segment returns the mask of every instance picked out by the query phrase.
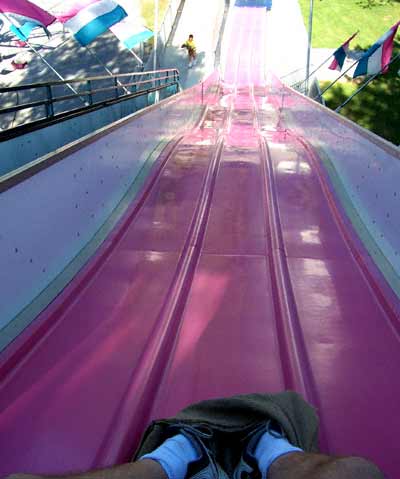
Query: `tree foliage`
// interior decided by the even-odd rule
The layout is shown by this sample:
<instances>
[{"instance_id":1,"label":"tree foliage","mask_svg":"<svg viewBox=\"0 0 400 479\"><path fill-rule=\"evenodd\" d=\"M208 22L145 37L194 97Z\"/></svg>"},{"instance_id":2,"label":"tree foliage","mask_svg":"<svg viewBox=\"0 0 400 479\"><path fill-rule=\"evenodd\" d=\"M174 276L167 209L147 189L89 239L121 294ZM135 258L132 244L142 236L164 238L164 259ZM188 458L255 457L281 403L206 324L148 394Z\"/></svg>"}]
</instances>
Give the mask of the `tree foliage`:
<instances>
[{"instance_id":1,"label":"tree foliage","mask_svg":"<svg viewBox=\"0 0 400 479\"><path fill-rule=\"evenodd\" d=\"M359 5L360 5L364 8L371 8L379 6L389 5L393 5L395 3L400 3L400 0L359 0Z\"/></svg>"}]
</instances>

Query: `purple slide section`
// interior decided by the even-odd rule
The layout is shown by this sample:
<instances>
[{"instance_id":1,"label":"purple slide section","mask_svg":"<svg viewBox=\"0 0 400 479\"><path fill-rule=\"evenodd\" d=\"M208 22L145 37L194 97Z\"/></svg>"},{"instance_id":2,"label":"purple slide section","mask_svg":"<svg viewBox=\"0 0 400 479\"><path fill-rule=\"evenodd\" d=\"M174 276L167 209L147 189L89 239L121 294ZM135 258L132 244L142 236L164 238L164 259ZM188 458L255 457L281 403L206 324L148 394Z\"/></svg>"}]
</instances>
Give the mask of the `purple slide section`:
<instances>
[{"instance_id":1,"label":"purple slide section","mask_svg":"<svg viewBox=\"0 0 400 479\"><path fill-rule=\"evenodd\" d=\"M400 149L343 117L332 112L316 102L312 102L295 91L286 87L275 77L271 76L269 101L279 108L283 101L282 117L285 127L300 138L305 138L309 144L318 154L330 176L332 185L341 202L346 208L353 223L357 225L359 233L368 248L369 253L393 289L400 297L400 234L399 209L400 187L398 179L400 175ZM394 316L400 317L400 310L398 306Z\"/></svg>"},{"instance_id":2,"label":"purple slide section","mask_svg":"<svg viewBox=\"0 0 400 479\"><path fill-rule=\"evenodd\" d=\"M400 477L398 447L400 379L398 368L400 361L399 324L390 315L387 302L398 302L383 281L371 283L373 275L365 274L364 253L332 194L320 160L305 138L286 130L279 117L279 105L266 84L260 41L265 31L265 9L234 8L232 38L227 41L230 55L217 101L210 103L201 124L165 148L141 191L113 232L89 263L47 309L0 356L0 477L13 472L62 473L110 465L130 459L147 424L153 419L171 415L194 401L235 394L296 389L318 408L321 421L321 450L332 453L362 455L376 462L390 478Z\"/></svg>"}]
</instances>

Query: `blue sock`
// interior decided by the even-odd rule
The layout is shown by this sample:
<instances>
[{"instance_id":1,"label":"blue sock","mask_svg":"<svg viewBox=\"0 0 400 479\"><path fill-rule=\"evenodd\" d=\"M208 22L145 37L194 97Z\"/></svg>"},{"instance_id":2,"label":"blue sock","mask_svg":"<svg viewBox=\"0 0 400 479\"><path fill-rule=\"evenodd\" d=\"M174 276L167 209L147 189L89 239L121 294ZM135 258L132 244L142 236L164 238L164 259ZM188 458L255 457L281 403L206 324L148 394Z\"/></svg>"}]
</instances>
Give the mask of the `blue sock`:
<instances>
[{"instance_id":1,"label":"blue sock","mask_svg":"<svg viewBox=\"0 0 400 479\"><path fill-rule=\"evenodd\" d=\"M168 476L169 479L184 479L186 475L189 463L200 459L201 454L187 437L182 434L179 434L168 439L160 446L152 452L141 457L139 460L150 459L158 462L162 467Z\"/></svg>"},{"instance_id":2,"label":"blue sock","mask_svg":"<svg viewBox=\"0 0 400 479\"><path fill-rule=\"evenodd\" d=\"M282 456L292 452L304 452L303 450L290 444L285 437L278 434L274 436L274 431L266 431L261 437L257 445L254 455L258 463L259 469L262 475L262 479L266 479L271 464L277 459Z\"/></svg>"}]
</instances>

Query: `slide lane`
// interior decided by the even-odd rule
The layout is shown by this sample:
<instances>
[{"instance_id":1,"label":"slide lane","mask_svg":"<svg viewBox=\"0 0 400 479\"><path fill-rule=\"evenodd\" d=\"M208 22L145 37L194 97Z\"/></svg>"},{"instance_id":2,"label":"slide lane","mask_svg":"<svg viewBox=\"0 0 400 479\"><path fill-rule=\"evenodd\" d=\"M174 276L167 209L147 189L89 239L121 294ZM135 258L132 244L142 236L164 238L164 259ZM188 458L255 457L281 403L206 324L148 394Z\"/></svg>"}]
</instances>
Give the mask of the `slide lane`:
<instances>
[{"instance_id":1,"label":"slide lane","mask_svg":"<svg viewBox=\"0 0 400 479\"><path fill-rule=\"evenodd\" d=\"M228 63L224 78L225 84L220 103L227 106L230 112L224 133L224 140L213 189L210 193L211 203L203 241L199 244L200 252L193 279L187 295L180 329L152 410L151 418L169 416L189 403L206 398L258 391L279 391L285 388L275 309L271 272L268 258L270 237L266 199L267 193L260 137L256 127L256 111L250 81L254 67L261 72L254 53L255 43L265 20L256 10L248 9L246 22L239 11L234 12L232 35L230 47L237 52ZM261 87L263 80L257 77Z\"/></svg>"},{"instance_id":2,"label":"slide lane","mask_svg":"<svg viewBox=\"0 0 400 479\"><path fill-rule=\"evenodd\" d=\"M265 31L264 9L240 8L234 9L232 35L228 48L231 53L218 102L209 106L201 126L176 142L142 193L138 206L122 225L109 250L93 259L92 265L41 316L52 325L26 356L5 375L0 387L0 475L20 471L56 473L98 467L129 459L148 421L173 414L195 400L248 392L275 392L289 387L303 393L318 409L321 419L321 445L324 451L340 454L361 454L377 462L391 478L400 474L397 450L398 404L400 381L397 369L400 358L399 337L356 258L352 253L341 221L335 215L318 159L307 146L307 139L297 137L282 126L273 93L265 85L264 70L256 47Z\"/></svg>"},{"instance_id":3,"label":"slide lane","mask_svg":"<svg viewBox=\"0 0 400 479\"><path fill-rule=\"evenodd\" d=\"M302 391L307 372L295 370L300 379L296 385L292 380L292 350L288 351L280 313L281 307L274 264L275 256L270 201L267 155L259 123L258 109L263 106L266 93L264 67L259 63L262 59L256 47L265 30L265 17L261 9L234 9L232 35L228 50L237 52L227 64L220 103L229 106L231 112L224 135L224 142L213 191L209 215L197 265L182 315L182 322L173 352L169 359L151 415L153 419L170 415L190 403L207 398L260 391L277 392L290 387Z\"/></svg>"},{"instance_id":4,"label":"slide lane","mask_svg":"<svg viewBox=\"0 0 400 479\"><path fill-rule=\"evenodd\" d=\"M124 227L124 232L108 254L101 256L68 298L68 291L62 294L66 298L44 312L44 321L54 324L20 363L11 370L2 383L0 391L0 431L1 453L0 470L2 475L18 470L59 472L93 467L101 463L109 443L114 438L120 446L126 443L115 423L125 399L134 387L135 397L140 403L133 411L145 420L153 376L158 374L159 364L151 364L156 357L161 361L168 337L167 310L184 254L186 242L210 163L215 154L220 116L210 111L204 121L208 128L199 128L179 141L149 190L145 191L141 206Z\"/></svg>"},{"instance_id":5,"label":"slide lane","mask_svg":"<svg viewBox=\"0 0 400 479\"><path fill-rule=\"evenodd\" d=\"M397 371L400 358L400 326L398 314L399 300L390 289L357 236L336 197L322 162L305 136L301 136L287 128L279 113L284 87L275 77L271 82L281 90L277 96L275 88L269 89L267 104L262 107L261 114L271 124L271 105L276 111L275 128L266 127L263 134L268 143L274 177L273 184L277 200L282 240L294 302L293 314L299 324L313 383L316 388L315 403L319 409L323 434L321 443L324 449L338 455L353 454L367 457L378 463L388 477L397 477L400 472L400 462L397 457L394 431L400 424L400 418L397 412L400 383ZM371 417L381 417L378 423L371 422ZM288 103L296 100L296 96L287 91L291 98ZM383 427L384 422L392 424L389 429ZM352 131L349 127L346 134L351 135ZM332 122L332 114L326 117Z\"/></svg>"},{"instance_id":6,"label":"slide lane","mask_svg":"<svg viewBox=\"0 0 400 479\"><path fill-rule=\"evenodd\" d=\"M400 418L396 412L400 383L396 372L400 359L399 337L367 277L365 277L358 259L354 257L343 234L341 222L337 222L325 193L323 181L319 174L320 167L301 142L284 132L272 132L266 135L274 177L274 185L277 201L282 240L287 270L287 286L293 296L291 316L299 332L298 340L311 375L311 395L319 409L323 434L322 443L324 449L336 454L359 454L375 460L393 478L399 473L393 429L382 428L382 422L374 423L370 418L384 415L386 421L400 425ZM388 446L383 447L379 438L385 437Z\"/></svg>"},{"instance_id":7,"label":"slide lane","mask_svg":"<svg viewBox=\"0 0 400 479\"><path fill-rule=\"evenodd\" d=\"M152 417L161 417L172 414L194 400L255 391L279 391L285 388L281 362L277 329L275 323L275 311L268 257L268 228L262 167L262 158L259 139L254 126L254 113L251 96L248 89L233 97L233 108L230 125L226 135L212 196L212 201L201 251L182 317L182 324L172 356L169 360L160 390L153 409Z\"/></svg>"}]
</instances>

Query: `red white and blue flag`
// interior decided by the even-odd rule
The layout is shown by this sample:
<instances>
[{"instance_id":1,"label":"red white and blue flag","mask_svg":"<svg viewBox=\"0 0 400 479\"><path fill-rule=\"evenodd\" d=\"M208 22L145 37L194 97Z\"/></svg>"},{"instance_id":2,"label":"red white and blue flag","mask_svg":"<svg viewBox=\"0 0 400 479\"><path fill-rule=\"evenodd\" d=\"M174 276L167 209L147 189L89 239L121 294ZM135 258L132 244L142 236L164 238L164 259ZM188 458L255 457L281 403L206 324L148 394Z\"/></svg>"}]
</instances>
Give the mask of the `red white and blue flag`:
<instances>
[{"instance_id":1,"label":"red white and blue flag","mask_svg":"<svg viewBox=\"0 0 400 479\"><path fill-rule=\"evenodd\" d=\"M57 19L68 29L72 32L75 38L82 46L86 46L112 26L121 21L128 15L123 8L113 0L78 0L73 2L68 3L68 10L61 15L57 15Z\"/></svg>"},{"instance_id":2,"label":"red white and blue flag","mask_svg":"<svg viewBox=\"0 0 400 479\"><path fill-rule=\"evenodd\" d=\"M358 33L359 32L356 32L343 43L333 54L334 58L332 62L328 68L332 70L336 70L341 71L343 67L345 61L349 50L349 44Z\"/></svg>"},{"instance_id":3,"label":"red white and blue flag","mask_svg":"<svg viewBox=\"0 0 400 479\"><path fill-rule=\"evenodd\" d=\"M44 29L48 34L47 27L57 19L53 15L27 0L0 0L0 12L3 16L6 22L10 24L10 30L23 41L27 40L33 29L40 27Z\"/></svg>"},{"instance_id":4,"label":"red white and blue flag","mask_svg":"<svg viewBox=\"0 0 400 479\"><path fill-rule=\"evenodd\" d=\"M373 75L382 71L382 73L386 73L389 69L388 65L390 61L393 49L393 41L400 23L400 20L388 31L362 55L353 74L353 78L363 75Z\"/></svg>"}]
</instances>

